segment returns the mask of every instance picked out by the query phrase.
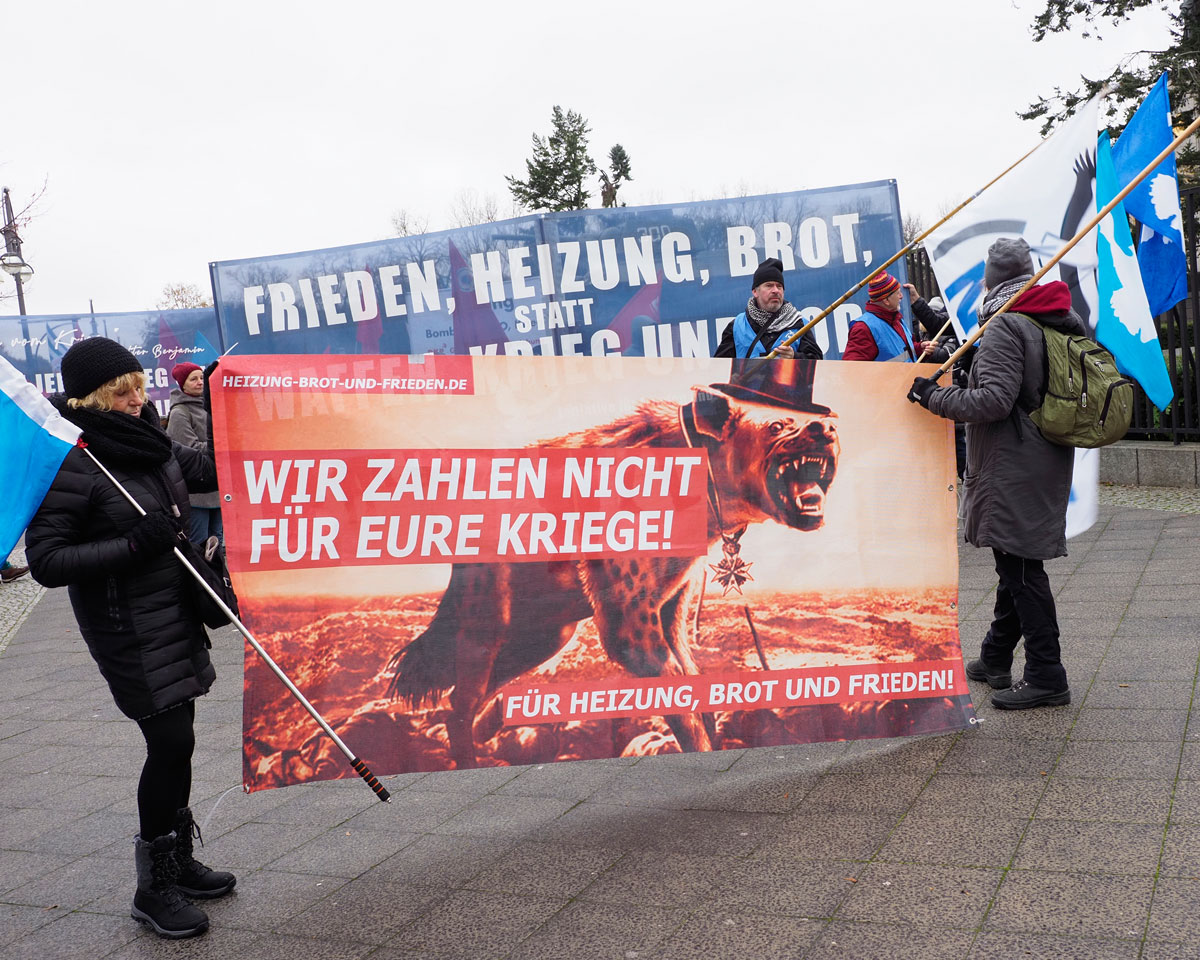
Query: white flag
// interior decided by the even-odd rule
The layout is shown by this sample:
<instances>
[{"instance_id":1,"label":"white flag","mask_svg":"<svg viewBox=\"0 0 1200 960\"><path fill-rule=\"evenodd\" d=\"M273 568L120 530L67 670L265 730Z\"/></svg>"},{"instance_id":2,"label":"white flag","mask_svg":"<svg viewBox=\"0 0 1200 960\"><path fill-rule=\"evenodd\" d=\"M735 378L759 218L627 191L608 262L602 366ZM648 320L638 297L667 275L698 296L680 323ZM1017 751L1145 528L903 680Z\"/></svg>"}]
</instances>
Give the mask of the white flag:
<instances>
[{"instance_id":1,"label":"white flag","mask_svg":"<svg viewBox=\"0 0 1200 960\"><path fill-rule=\"evenodd\" d=\"M985 259L988 247L998 238L1024 237L1033 252L1035 271L1056 254L1095 213L1095 183L1098 98L1088 102L1076 114L1020 164L923 241L958 334L963 338L977 325L977 311L982 301ZM1094 329L1097 299L1095 269L1097 265L1095 231L1072 249L1043 280L1063 279L1072 288L1073 304L1089 329ZM1004 150L994 151L1001 158Z\"/></svg>"},{"instance_id":2,"label":"white flag","mask_svg":"<svg viewBox=\"0 0 1200 960\"><path fill-rule=\"evenodd\" d=\"M958 334L963 340L977 325L977 312L983 297L984 269L988 247L998 238L1023 237L1032 249L1035 271L1051 258L1096 214L1096 160L1098 98L1092 99L1038 148L1035 152L927 238L925 246ZM1094 229L1046 274L1042 283L1061 278L1071 288L1073 305L1093 336L1099 314L1097 282L1097 235ZM1076 450L1075 469L1067 515L1067 537L1077 536L1095 524L1098 507L1098 456L1094 450Z\"/></svg>"},{"instance_id":3,"label":"white flag","mask_svg":"<svg viewBox=\"0 0 1200 960\"><path fill-rule=\"evenodd\" d=\"M1076 448L1072 483L1067 512L1065 537L1069 539L1088 530L1096 522L1098 515L1099 451L1095 449Z\"/></svg>"}]
</instances>

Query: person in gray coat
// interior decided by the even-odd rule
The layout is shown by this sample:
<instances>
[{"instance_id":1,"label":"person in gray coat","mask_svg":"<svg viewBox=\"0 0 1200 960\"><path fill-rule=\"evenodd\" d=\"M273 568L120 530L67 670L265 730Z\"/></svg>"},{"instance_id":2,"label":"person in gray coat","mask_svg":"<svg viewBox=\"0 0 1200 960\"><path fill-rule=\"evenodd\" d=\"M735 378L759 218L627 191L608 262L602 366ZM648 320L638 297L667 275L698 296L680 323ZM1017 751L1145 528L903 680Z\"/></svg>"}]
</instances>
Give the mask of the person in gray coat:
<instances>
[{"instance_id":1,"label":"person in gray coat","mask_svg":"<svg viewBox=\"0 0 1200 960\"><path fill-rule=\"evenodd\" d=\"M169 413L166 430L169 437L182 445L200 450L207 449L209 416L203 405L204 377L202 368L197 364L185 362L174 365L172 375L179 387L171 391ZM214 491L189 494L190 515L188 537L194 544L201 545L211 536L216 536L224 544L222 517L219 505L219 494Z\"/></svg>"},{"instance_id":2,"label":"person in gray coat","mask_svg":"<svg viewBox=\"0 0 1200 960\"><path fill-rule=\"evenodd\" d=\"M979 657L966 665L967 676L997 689L991 701L1001 709L1018 709L1069 704L1071 695L1062 663L1055 603L1042 561L1066 555L1065 529L1074 455L1074 449L1048 442L1028 416L1040 404L1046 388L1045 347L1042 331L1022 313L1065 332L1084 333L1083 323L1071 307L1070 289L1061 280L1034 286L1018 299L1011 310L987 323L965 386L940 386L932 379L916 377L908 397L938 415L966 423L967 462L963 490L966 541L993 550L998 580L993 621L982 643ZM996 240L989 249L985 270L986 293L979 313L982 324L1033 276L1029 246L1019 238ZM1011 674L1014 650L1024 636L1026 659L1023 678L1013 684Z\"/></svg>"}]
</instances>

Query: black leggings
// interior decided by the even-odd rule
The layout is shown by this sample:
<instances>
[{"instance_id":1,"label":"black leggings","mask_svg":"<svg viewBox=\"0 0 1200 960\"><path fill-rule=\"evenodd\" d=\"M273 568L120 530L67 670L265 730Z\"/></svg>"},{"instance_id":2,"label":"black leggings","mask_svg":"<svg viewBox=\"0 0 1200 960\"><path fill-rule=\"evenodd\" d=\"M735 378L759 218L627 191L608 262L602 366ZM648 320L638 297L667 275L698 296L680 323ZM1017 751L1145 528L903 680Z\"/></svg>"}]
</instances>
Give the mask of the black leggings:
<instances>
[{"instance_id":1,"label":"black leggings","mask_svg":"<svg viewBox=\"0 0 1200 960\"><path fill-rule=\"evenodd\" d=\"M173 831L179 808L188 806L191 784L191 760L195 743L194 728L195 702L188 701L151 717L137 721L147 744L147 756L138 785L138 803L141 838L149 841Z\"/></svg>"}]
</instances>

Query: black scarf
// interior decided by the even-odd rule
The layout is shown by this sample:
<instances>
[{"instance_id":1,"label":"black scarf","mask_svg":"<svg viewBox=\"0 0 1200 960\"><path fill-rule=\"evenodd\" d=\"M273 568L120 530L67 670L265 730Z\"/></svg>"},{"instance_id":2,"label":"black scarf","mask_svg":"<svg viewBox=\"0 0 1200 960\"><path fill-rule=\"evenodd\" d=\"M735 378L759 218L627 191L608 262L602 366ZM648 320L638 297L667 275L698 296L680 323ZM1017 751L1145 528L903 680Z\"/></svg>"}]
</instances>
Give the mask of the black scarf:
<instances>
[{"instance_id":1,"label":"black scarf","mask_svg":"<svg viewBox=\"0 0 1200 960\"><path fill-rule=\"evenodd\" d=\"M90 408L71 408L62 395L55 395L51 401L64 418L81 428L83 441L97 458L107 466L116 463L133 469L154 470L162 466L172 455L172 442L159 426L157 413L151 403L144 404L140 418L113 411L102 411Z\"/></svg>"}]
</instances>

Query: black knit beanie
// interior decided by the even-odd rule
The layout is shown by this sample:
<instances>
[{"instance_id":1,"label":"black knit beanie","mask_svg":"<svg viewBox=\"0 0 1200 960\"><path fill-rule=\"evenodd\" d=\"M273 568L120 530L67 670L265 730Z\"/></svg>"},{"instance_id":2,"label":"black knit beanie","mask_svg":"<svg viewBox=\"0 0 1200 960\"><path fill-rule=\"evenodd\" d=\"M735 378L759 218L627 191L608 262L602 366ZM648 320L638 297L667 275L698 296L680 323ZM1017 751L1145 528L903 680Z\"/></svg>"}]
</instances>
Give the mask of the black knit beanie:
<instances>
[{"instance_id":1,"label":"black knit beanie","mask_svg":"<svg viewBox=\"0 0 1200 960\"><path fill-rule=\"evenodd\" d=\"M994 241L988 249L985 268L985 285L988 290L995 289L999 284L1017 277L1033 275L1034 270L1029 246L1022 237L1015 238L1001 238Z\"/></svg>"},{"instance_id":2,"label":"black knit beanie","mask_svg":"<svg viewBox=\"0 0 1200 960\"><path fill-rule=\"evenodd\" d=\"M783 265L780 259L770 258L760 264L753 275L752 290L764 282L775 281L784 286Z\"/></svg>"},{"instance_id":3,"label":"black knit beanie","mask_svg":"<svg viewBox=\"0 0 1200 960\"><path fill-rule=\"evenodd\" d=\"M125 374L143 371L143 366L127 348L113 340L97 336L78 341L71 346L64 355L61 362L61 373L63 389L68 398L82 399L101 386Z\"/></svg>"}]
</instances>

